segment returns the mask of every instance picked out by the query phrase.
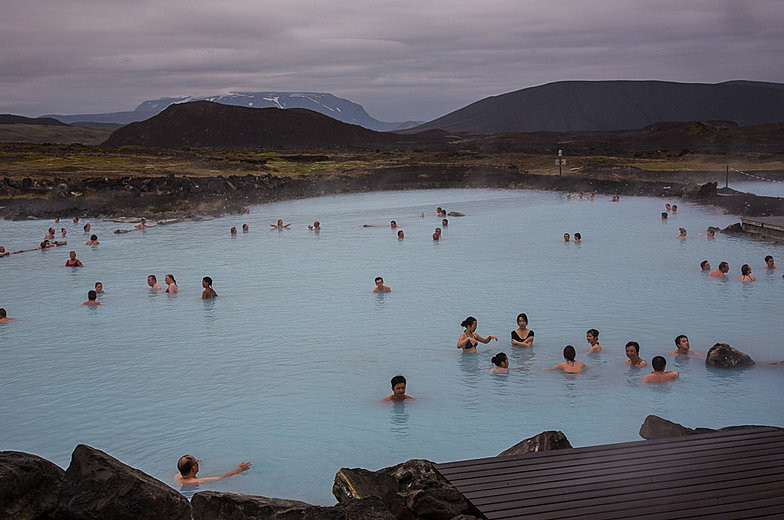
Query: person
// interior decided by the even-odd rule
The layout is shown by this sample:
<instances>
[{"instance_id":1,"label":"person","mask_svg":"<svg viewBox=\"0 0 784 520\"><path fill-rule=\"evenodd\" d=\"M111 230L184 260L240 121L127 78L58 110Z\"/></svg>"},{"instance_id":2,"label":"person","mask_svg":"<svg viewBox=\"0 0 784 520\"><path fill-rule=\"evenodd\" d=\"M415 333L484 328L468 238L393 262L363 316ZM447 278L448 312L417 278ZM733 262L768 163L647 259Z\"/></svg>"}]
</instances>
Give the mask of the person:
<instances>
[{"instance_id":1,"label":"person","mask_svg":"<svg viewBox=\"0 0 784 520\"><path fill-rule=\"evenodd\" d=\"M680 234L676 237L681 240L687 239L687 231L685 228L681 227L679 228L679 232Z\"/></svg>"},{"instance_id":2,"label":"person","mask_svg":"<svg viewBox=\"0 0 784 520\"><path fill-rule=\"evenodd\" d=\"M569 233L564 233L563 238L564 242L568 242L570 241L570 237Z\"/></svg>"},{"instance_id":3,"label":"person","mask_svg":"<svg viewBox=\"0 0 784 520\"><path fill-rule=\"evenodd\" d=\"M201 299L210 299L214 298L218 296L212 286L213 281L210 276L205 276L202 280L202 285L204 289L201 296Z\"/></svg>"},{"instance_id":4,"label":"person","mask_svg":"<svg viewBox=\"0 0 784 520\"><path fill-rule=\"evenodd\" d=\"M249 225L246 223L245 222L242 226L242 230L244 234L245 233L249 232Z\"/></svg>"},{"instance_id":5,"label":"person","mask_svg":"<svg viewBox=\"0 0 784 520\"><path fill-rule=\"evenodd\" d=\"M677 205L675 204L673 204L671 210L672 208L672 212L674 215L677 214Z\"/></svg>"},{"instance_id":6,"label":"person","mask_svg":"<svg viewBox=\"0 0 784 520\"><path fill-rule=\"evenodd\" d=\"M400 239L404 239L404 231L402 230L398 230L397 234L397 238Z\"/></svg>"},{"instance_id":7,"label":"person","mask_svg":"<svg viewBox=\"0 0 784 520\"><path fill-rule=\"evenodd\" d=\"M743 264L741 268L741 275L738 279L739 281L746 282L756 281L755 277L751 275L751 267L747 264Z\"/></svg>"},{"instance_id":8,"label":"person","mask_svg":"<svg viewBox=\"0 0 784 520\"><path fill-rule=\"evenodd\" d=\"M72 219L73 223L78 223L79 221L79 220L78 216L73 216Z\"/></svg>"},{"instance_id":9,"label":"person","mask_svg":"<svg viewBox=\"0 0 784 520\"><path fill-rule=\"evenodd\" d=\"M632 367L637 368L645 367L647 366L647 362L639 356L639 346L638 342L634 341L629 341L625 347L625 352L628 359L624 363Z\"/></svg>"},{"instance_id":10,"label":"person","mask_svg":"<svg viewBox=\"0 0 784 520\"><path fill-rule=\"evenodd\" d=\"M162 290L162 287L158 284L157 279L157 278L154 274L150 274L147 278L147 282L148 284L152 289L153 290L157 291L158 290Z\"/></svg>"},{"instance_id":11,"label":"person","mask_svg":"<svg viewBox=\"0 0 784 520\"><path fill-rule=\"evenodd\" d=\"M668 218L668 213L666 212L662 212L661 215L661 220L667 220Z\"/></svg>"},{"instance_id":12,"label":"person","mask_svg":"<svg viewBox=\"0 0 784 520\"><path fill-rule=\"evenodd\" d=\"M86 223L83 227L83 231L86 233L89 233L91 230L91 225L90 223Z\"/></svg>"},{"instance_id":13,"label":"person","mask_svg":"<svg viewBox=\"0 0 784 520\"><path fill-rule=\"evenodd\" d=\"M395 375L391 380L391 384L392 394L382 399L382 401L397 401L414 400L414 398L406 394L406 380L404 376L400 375Z\"/></svg>"},{"instance_id":14,"label":"person","mask_svg":"<svg viewBox=\"0 0 784 520\"><path fill-rule=\"evenodd\" d=\"M434 232L437 234L438 234L439 238L442 236L442 229L440 227L436 227Z\"/></svg>"},{"instance_id":15,"label":"person","mask_svg":"<svg viewBox=\"0 0 784 520\"><path fill-rule=\"evenodd\" d=\"M775 264L774 258L770 255L766 255L764 259L766 265L763 267L766 269L778 269L778 268Z\"/></svg>"},{"instance_id":16,"label":"person","mask_svg":"<svg viewBox=\"0 0 784 520\"><path fill-rule=\"evenodd\" d=\"M72 250L72 251L69 252L69 259L66 261L65 266L70 267L83 267L83 265L81 261L76 258L76 252Z\"/></svg>"},{"instance_id":17,"label":"person","mask_svg":"<svg viewBox=\"0 0 784 520\"><path fill-rule=\"evenodd\" d=\"M84 244L90 246L99 245L100 243L97 238L98 238L96 234L92 234L89 240Z\"/></svg>"},{"instance_id":18,"label":"person","mask_svg":"<svg viewBox=\"0 0 784 520\"><path fill-rule=\"evenodd\" d=\"M146 224L147 221L145 217L141 217L141 221L136 224L133 226L137 229L143 229L148 227Z\"/></svg>"},{"instance_id":19,"label":"person","mask_svg":"<svg viewBox=\"0 0 784 520\"><path fill-rule=\"evenodd\" d=\"M598 342L599 331L595 329L589 329L586 333L586 339L590 346L588 353L598 353L602 351L602 347Z\"/></svg>"},{"instance_id":20,"label":"person","mask_svg":"<svg viewBox=\"0 0 784 520\"><path fill-rule=\"evenodd\" d=\"M47 238L40 243L39 249L44 250L48 248L56 247L59 245L56 243L51 243Z\"/></svg>"},{"instance_id":21,"label":"person","mask_svg":"<svg viewBox=\"0 0 784 520\"><path fill-rule=\"evenodd\" d=\"M577 243L581 243L581 235L578 231L576 234L575 232L573 236L574 238L574 242Z\"/></svg>"},{"instance_id":22,"label":"person","mask_svg":"<svg viewBox=\"0 0 784 520\"><path fill-rule=\"evenodd\" d=\"M534 331L527 328L528 320L526 313L520 313L517 317L518 328L511 332L511 342L513 346L528 347L532 347L534 340Z\"/></svg>"},{"instance_id":23,"label":"person","mask_svg":"<svg viewBox=\"0 0 784 520\"><path fill-rule=\"evenodd\" d=\"M715 232L714 228L710 227L706 229L706 238L709 239L715 239Z\"/></svg>"},{"instance_id":24,"label":"person","mask_svg":"<svg viewBox=\"0 0 784 520\"><path fill-rule=\"evenodd\" d=\"M104 294L102 282L99 281L94 284L96 294Z\"/></svg>"},{"instance_id":25,"label":"person","mask_svg":"<svg viewBox=\"0 0 784 520\"><path fill-rule=\"evenodd\" d=\"M13 321L17 321L13 318L11 318L7 316L7 312L5 308L0 308L0 323L10 322Z\"/></svg>"},{"instance_id":26,"label":"person","mask_svg":"<svg viewBox=\"0 0 784 520\"><path fill-rule=\"evenodd\" d=\"M505 373L509 373L509 363L508 356L504 352L500 352L492 358L492 362L494 366L491 370L493 374Z\"/></svg>"},{"instance_id":27,"label":"person","mask_svg":"<svg viewBox=\"0 0 784 520\"><path fill-rule=\"evenodd\" d=\"M671 211L671 204L666 202L665 207L668 212Z\"/></svg>"},{"instance_id":28,"label":"person","mask_svg":"<svg viewBox=\"0 0 784 520\"><path fill-rule=\"evenodd\" d=\"M178 287L175 279L172 274L165 274L165 282L167 285L165 292L170 294L174 294L178 292Z\"/></svg>"},{"instance_id":29,"label":"person","mask_svg":"<svg viewBox=\"0 0 784 520\"><path fill-rule=\"evenodd\" d=\"M391 221L390 222L390 227L391 229L395 229L401 227L396 223L397 222L393 220Z\"/></svg>"},{"instance_id":30,"label":"person","mask_svg":"<svg viewBox=\"0 0 784 520\"><path fill-rule=\"evenodd\" d=\"M276 223L277 224L270 224L271 227L278 229L283 229L288 227L292 224L290 223L284 223L282 219L278 219Z\"/></svg>"},{"instance_id":31,"label":"person","mask_svg":"<svg viewBox=\"0 0 784 520\"><path fill-rule=\"evenodd\" d=\"M251 468L251 462L242 462L233 470L219 476L209 477L196 477L199 470L199 464L203 461L197 460L193 455L185 455L177 461L177 468L179 472L174 478L175 482L182 484L193 485L215 481L244 472Z\"/></svg>"},{"instance_id":32,"label":"person","mask_svg":"<svg viewBox=\"0 0 784 520\"><path fill-rule=\"evenodd\" d=\"M55 217L54 221L55 223L59 223L60 222L60 218L59 217Z\"/></svg>"},{"instance_id":33,"label":"person","mask_svg":"<svg viewBox=\"0 0 784 520\"><path fill-rule=\"evenodd\" d=\"M711 271L709 275L710 277L719 278L727 278L726 274L729 270L729 266L727 262L721 262L716 270Z\"/></svg>"},{"instance_id":34,"label":"person","mask_svg":"<svg viewBox=\"0 0 784 520\"><path fill-rule=\"evenodd\" d=\"M563 350L563 356L566 361L550 368L545 367L544 370L561 370L566 373L579 373L588 368L586 365L581 362L575 360L576 352L573 346L567 345Z\"/></svg>"},{"instance_id":35,"label":"person","mask_svg":"<svg viewBox=\"0 0 784 520\"><path fill-rule=\"evenodd\" d=\"M618 195L614 195L611 199L610 202L619 202L619 197Z\"/></svg>"},{"instance_id":36,"label":"person","mask_svg":"<svg viewBox=\"0 0 784 520\"><path fill-rule=\"evenodd\" d=\"M67 232L66 228L61 228L61 238L66 238L67 234Z\"/></svg>"},{"instance_id":37,"label":"person","mask_svg":"<svg viewBox=\"0 0 784 520\"><path fill-rule=\"evenodd\" d=\"M383 278L379 276L380 277L376 277L374 282L376 287L372 290L372 292L377 293L382 293L391 292L391 288L388 286L384 285L384 283Z\"/></svg>"},{"instance_id":38,"label":"person","mask_svg":"<svg viewBox=\"0 0 784 520\"><path fill-rule=\"evenodd\" d=\"M311 230L316 231L320 231L320 222L315 220L313 224L308 226L308 229Z\"/></svg>"},{"instance_id":39,"label":"person","mask_svg":"<svg viewBox=\"0 0 784 520\"><path fill-rule=\"evenodd\" d=\"M433 241L439 241L440 237L440 235L436 232L434 232L432 236Z\"/></svg>"},{"instance_id":40,"label":"person","mask_svg":"<svg viewBox=\"0 0 784 520\"><path fill-rule=\"evenodd\" d=\"M235 235L237 234L237 230L235 226L232 226L230 229L230 235L234 236Z\"/></svg>"},{"instance_id":41,"label":"person","mask_svg":"<svg viewBox=\"0 0 784 520\"><path fill-rule=\"evenodd\" d=\"M701 271L709 271L712 269L708 260L703 260L700 264Z\"/></svg>"},{"instance_id":42,"label":"person","mask_svg":"<svg viewBox=\"0 0 784 520\"><path fill-rule=\"evenodd\" d=\"M442 227L448 227L448 219L444 218L441 223L442 223Z\"/></svg>"},{"instance_id":43,"label":"person","mask_svg":"<svg viewBox=\"0 0 784 520\"><path fill-rule=\"evenodd\" d=\"M420 218L424 218L425 217L425 213L423 212L421 212L420 217Z\"/></svg>"},{"instance_id":44,"label":"person","mask_svg":"<svg viewBox=\"0 0 784 520\"><path fill-rule=\"evenodd\" d=\"M88 292L88 300L83 303L83 305L92 306L96 306L101 304L102 303L96 301L97 299L97 293L95 290L91 290L89 291Z\"/></svg>"},{"instance_id":45,"label":"person","mask_svg":"<svg viewBox=\"0 0 784 520\"><path fill-rule=\"evenodd\" d=\"M651 383L655 384L664 383L671 381L679 376L679 372L672 370L665 370L666 366L666 359L661 356L655 356L652 360L652 365L653 369L651 373L645 376L642 381L644 383Z\"/></svg>"},{"instance_id":46,"label":"person","mask_svg":"<svg viewBox=\"0 0 784 520\"><path fill-rule=\"evenodd\" d=\"M690 343L688 337L685 335L678 335L675 339L676 350L671 351L671 354L686 356L692 356L704 358L701 354L690 349Z\"/></svg>"},{"instance_id":47,"label":"person","mask_svg":"<svg viewBox=\"0 0 784 520\"><path fill-rule=\"evenodd\" d=\"M5 250L5 247L1 246L0 247L0 257L8 256L11 254Z\"/></svg>"},{"instance_id":48,"label":"person","mask_svg":"<svg viewBox=\"0 0 784 520\"><path fill-rule=\"evenodd\" d=\"M47 240L51 240L55 238L55 229L52 227L50 227L44 238Z\"/></svg>"},{"instance_id":49,"label":"person","mask_svg":"<svg viewBox=\"0 0 784 520\"><path fill-rule=\"evenodd\" d=\"M477 323L476 318L470 316L461 322L461 327L465 327L465 331L462 333L457 342L457 348L463 350L463 352L474 352L479 341L486 344L491 340L499 341L497 337L493 335L491 335L484 337L476 333Z\"/></svg>"}]
</instances>

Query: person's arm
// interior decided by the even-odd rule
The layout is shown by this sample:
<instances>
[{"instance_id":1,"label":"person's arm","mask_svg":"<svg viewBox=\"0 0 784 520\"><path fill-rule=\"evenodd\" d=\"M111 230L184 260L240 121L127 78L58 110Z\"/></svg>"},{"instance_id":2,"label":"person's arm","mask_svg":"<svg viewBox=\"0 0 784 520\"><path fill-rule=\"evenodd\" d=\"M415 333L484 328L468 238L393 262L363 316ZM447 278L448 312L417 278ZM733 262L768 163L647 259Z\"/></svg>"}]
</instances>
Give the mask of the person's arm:
<instances>
[{"instance_id":1,"label":"person's arm","mask_svg":"<svg viewBox=\"0 0 784 520\"><path fill-rule=\"evenodd\" d=\"M489 335L486 337L482 337L481 335L474 333L475 339L476 339L484 344L486 344L491 340L499 341L497 337L493 335Z\"/></svg>"},{"instance_id":2,"label":"person's arm","mask_svg":"<svg viewBox=\"0 0 784 520\"><path fill-rule=\"evenodd\" d=\"M219 476L211 477L207 477L197 478L187 481L189 483L202 483L220 480L240 473L248 470L251 466L251 462L242 462L235 469L224 474Z\"/></svg>"},{"instance_id":3,"label":"person's arm","mask_svg":"<svg viewBox=\"0 0 784 520\"><path fill-rule=\"evenodd\" d=\"M473 338L465 333L463 333L460 337L457 343L457 348L459 349L472 348L476 346L471 340ZM470 346L465 345L470 342Z\"/></svg>"}]
</instances>

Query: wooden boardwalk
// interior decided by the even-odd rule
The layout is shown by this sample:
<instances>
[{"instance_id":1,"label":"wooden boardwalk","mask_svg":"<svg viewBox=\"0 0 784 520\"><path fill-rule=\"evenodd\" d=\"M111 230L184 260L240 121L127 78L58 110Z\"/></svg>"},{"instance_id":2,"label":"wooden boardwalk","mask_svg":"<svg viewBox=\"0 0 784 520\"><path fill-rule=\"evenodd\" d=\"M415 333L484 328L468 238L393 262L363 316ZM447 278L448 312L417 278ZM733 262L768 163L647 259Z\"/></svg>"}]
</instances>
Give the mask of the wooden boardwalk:
<instances>
[{"instance_id":1,"label":"wooden boardwalk","mask_svg":"<svg viewBox=\"0 0 784 520\"><path fill-rule=\"evenodd\" d=\"M784 430L759 427L662 439L455 462L436 465L438 471L489 519L647 519L651 520L688 518L719 519L784 518Z\"/></svg>"},{"instance_id":2,"label":"wooden boardwalk","mask_svg":"<svg viewBox=\"0 0 784 520\"><path fill-rule=\"evenodd\" d=\"M764 238L784 239L784 216L773 216L771 217L743 217L741 220L743 230L749 233L756 234Z\"/></svg>"}]
</instances>

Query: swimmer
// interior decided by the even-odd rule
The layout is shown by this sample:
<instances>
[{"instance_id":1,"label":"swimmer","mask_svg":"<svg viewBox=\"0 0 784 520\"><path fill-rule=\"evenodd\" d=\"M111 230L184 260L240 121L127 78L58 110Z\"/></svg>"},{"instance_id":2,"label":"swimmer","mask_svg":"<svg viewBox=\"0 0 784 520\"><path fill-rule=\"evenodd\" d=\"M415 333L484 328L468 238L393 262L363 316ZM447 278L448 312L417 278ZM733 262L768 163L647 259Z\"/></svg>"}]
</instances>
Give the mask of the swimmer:
<instances>
[{"instance_id":1,"label":"swimmer","mask_svg":"<svg viewBox=\"0 0 784 520\"><path fill-rule=\"evenodd\" d=\"M578 233L574 233L573 238L574 236L574 242L577 243L581 243L581 235L578 231Z\"/></svg>"},{"instance_id":2,"label":"swimmer","mask_svg":"<svg viewBox=\"0 0 784 520\"><path fill-rule=\"evenodd\" d=\"M721 262L716 270L711 271L709 275L710 277L719 278L727 278L726 274L729 270L729 266L727 262Z\"/></svg>"},{"instance_id":3,"label":"swimmer","mask_svg":"<svg viewBox=\"0 0 784 520\"><path fill-rule=\"evenodd\" d=\"M767 255L764 259L765 263L764 269L777 269L779 268L775 265L775 261L774 259L771 255Z\"/></svg>"},{"instance_id":4,"label":"swimmer","mask_svg":"<svg viewBox=\"0 0 784 520\"><path fill-rule=\"evenodd\" d=\"M563 238L564 242L568 242L570 241L570 237L569 233L564 233Z\"/></svg>"},{"instance_id":5,"label":"swimmer","mask_svg":"<svg viewBox=\"0 0 784 520\"><path fill-rule=\"evenodd\" d=\"M391 379L391 383L392 395L386 397L382 399L383 402L390 401L396 401L415 400L414 398L406 394L406 380L404 376L400 375L396 375Z\"/></svg>"},{"instance_id":6,"label":"swimmer","mask_svg":"<svg viewBox=\"0 0 784 520\"><path fill-rule=\"evenodd\" d=\"M391 292L391 287L384 285L383 278L379 276L375 278L374 282L376 287L371 292L378 293L384 293Z\"/></svg>"},{"instance_id":7,"label":"swimmer","mask_svg":"<svg viewBox=\"0 0 784 520\"><path fill-rule=\"evenodd\" d=\"M715 230L711 227L709 227L706 231L706 238L709 239L714 239L715 237Z\"/></svg>"},{"instance_id":8,"label":"swimmer","mask_svg":"<svg viewBox=\"0 0 784 520\"><path fill-rule=\"evenodd\" d=\"M156 291L158 290L162 290L162 287L158 284L156 276L154 274L150 274L147 278L147 282L151 289Z\"/></svg>"},{"instance_id":9,"label":"swimmer","mask_svg":"<svg viewBox=\"0 0 784 520\"><path fill-rule=\"evenodd\" d=\"M436 232L434 232L432 236L432 240L435 241L439 241L440 237L440 235Z\"/></svg>"},{"instance_id":10,"label":"swimmer","mask_svg":"<svg viewBox=\"0 0 784 520\"><path fill-rule=\"evenodd\" d=\"M59 217L55 217L54 221L55 223L59 223L60 222L60 218Z\"/></svg>"},{"instance_id":11,"label":"swimmer","mask_svg":"<svg viewBox=\"0 0 784 520\"><path fill-rule=\"evenodd\" d=\"M10 256L9 255L11 254L5 250L5 247L1 246L0 247L0 257Z\"/></svg>"},{"instance_id":12,"label":"swimmer","mask_svg":"<svg viewBox=\"0 0 784 520\"><path fill-rule=\"evenodd\" d=\"M678 335L674 341L677 348L669 353L684 356L692 356L701 358L705 359L703 355L697 352L690 349L690 343L688 337L685 335Z\"/></svg>"},{"instance_id":13,"label":"swimmer","mask_svg":"<svg viewBox=\"0 0 784 520\"><path fill-rule=\"evenodd\" d=\"M448 219L444 218L443 220L442 218L442 227L448 227Z\"/></svg>"},{"instance_id":14,"label":"swimmer","mask_svg":"<svg viewBox=\"0 0 784 520\"><path fill-rule=\"evenodd\" d=\"M174 481L181 484L194 485L215 481L244 472L251 468L251 462L241 462L236 469L222 475L213 477L202 477L200 478L196 476L199 470L199 465L202 461L197 459L191 455L185 455L178 460L177 466L179 473L174 476Z\"/></svg>"},{"instance_id":15,"label":"swimmer","mask_svg":"<svg viewBox=\"0 0 784 520\"><path fill-rule=\"evenodd\" d=\"M687 239L687 231L685 228L681 227L679 228L679 232L680 234L676 237L681 240Z\"/></svg>"},{"instance_id":16,"label":"swimmer","mask_svg":"<svg viewBox=\"0 0 784 520\"><path fill-rule=\"evenodd\" d=\"M7 322L16 321L14 318L10 318L7 316L7 312L5 308L0 308L0 323L5 323Z\"/></svg>"},{"instance_id":17,"label":"swimmer","mask_svg":"<svg viewBox=\"0 0 784 520\"><path fill-rule=\"evenodd\" d=\"M652 360L653 371L644 377L642 381L644 383L652 383L654 384L665 383L673 380L679 376L679 372L672 370L665 370L666 366L666 359L661 356L655 356Z\"/></svg>"},{"instance_id":18,"label":"swimmer","mask_svg":"<svg viewBox=\"0 0 784 520\"><path fill-rule=\"evenodd\" d=\"M76 258L76 252L72 250L72 251L69 252L69 259L66 261L65 266L68 267L84 267L81 261Z\"/></svg>"},{"instance_id":19,"label":"swimmer","mask_svg":"<svg viewBox=\"0 0 784 520\"><path fill-rule=\"evenodd\" d=\"M96 301L97 297L97 293L95 290L91 290L89 291L88 292L88 300L83 303L83 305L92 306L97 306L101 304L101 303Z\"/></svg>"},{"instance_id":20,"label":"swimmer","mask_svg":"<svg viewBox=\"0 0 784 520\"><path fill-rule=\"evenodd\" d=\"M598 342L599 331L595 329L589 329L586 333L586 340L590 346L589 352L588 350L587 353L598 353L602 351L602 347Z\"/></svg>"},{"instance_id":21,"label":"swimmer","mask_svg":"<svg viewBox=\"0 0 784 520\"><path fill-rule=\"evenodd\" d=\"M100 243L97 238L97 235L93 234L90 236L90 240L89 240L84 244L90 246L99 245Z\"/></svg>"},{"instance_id":22,"label":"swimmer","mask_svg":"<svg viewBox=\"0 0 784 520\"><path fill-rule=\"evenodd\" d=\"M629 341L625 347L625 353L628 358L624 363L632 367L637 368L645 367L647 366L647 362L639 356L639 346L638 342L634 341Z\"/></svg>"},{"instance_id":23,"label":"swimmer","mask_svg":"<svg viewBox=\"0 0 784 520\"><path fill-rule=\"evenodd\" d=\"M673 204L671 209L673 214L677 214L677 205L675 204Z\"/></svg>"},{"instance_id":24,"label":"swimmer","mask_svg":"<svg viewBox=\"0 0 784 520\"><path fill-rule=\"evenodd\" d=\"M202 292L201 299L211 299L217 297L218 295L212 287L212 281L211 277L207 276L203 277L202 284L204 291Z\"/></svg>"},{"instance_id":25,"label":"swimmer","mask_svg":"<svg viewBox=\"0 0 784 520\"><path fill-rule=\"evenodd\" d=\"M290 223L284 223L282 219L278 219L276 223L274 224L270 224L270 226L276 229L283 229L288 227L292 224Z\"/></svg>"},{"instance_id":26,"label":"swimmer","mask_svg":"<svg viewBox=\"0 0 784 520\"><path fill-rule=\"evenodd\" d=\"M136 224L133 226L137 229L143 229L148 227L146 224L147 221L145 217L141 217L141 221Z\"/></svg>"},{"instance_id":27,"label":"swimmer","mask_svg":"<svg viewBox=\"0 0 784 520\"><path fill-rule=\"evenodd\" d=\"M401 240L404 239L404 231L402 230L398 230L397 234L397 238Z\"/></svg>"},{"instance_id":28,"label":"swimmer","mask_svg":"<svg viewBox=\"0 0 784 520\"><path fill-rule=\"evenodd\" d=\"M237 234L237 230L235 226L232 226L230 229L230 235L235 235Z\"/></svg>"},{"instance_id":29,"label":"swimmer","mask_svg":"<svg viewBox=\"0 0 784 520\"><path fill-rule=\"evenodd\" d=\"M438 234L439 238L442 236L442 229L440 227L436 227L434 232Z\"/></svg>"},{"instance_id":30,"label":"swimmer","mask_svg":"<svg viewBox=\"0 0 784 520\"><path fill-rule=\"evenodd\" d=\"M703 260L700 264L701 271L709 271L712 269L708 260Z\"/></svg>"},{"instance_id":31,"label":"swimmer","mask_svg":"<svg viewBox=\"0 0 784 520\"><path fill-rule=\"evenodd\" d=\"M104 294L104 292L102 282L98 281L99 282L95 282L94 286L95 288L95 292L98 294Z\"/></svg>"},{"instance_id":32,"label":"swimmer","mask_svg":"<svg viewBox=\"0 0 784 520\"><path fill-rule=\"evenodd\" d=\"M614 195L611 199L610 202L619 202L619 197L618 195Z\"/></svg>"},{"instance_id":33,"label":"swimmer","mask_svg":"<svg viewBox=\"0 0 784 520\"><path fill-rule=\"evenodd\" d=\"M494 356L491 361L495 365L491 370L492 374L509 373L509 363L508 356L504 352L500 352Z\"/></svg>"},{"instance_id":34,"label":"swimmer","mask_svg":"<svg viewBox=\"0 0 784 520\"><path fill-rule=\"evenodd\" d=\"M57 244L53 243L51 243L47 238L40 243L39 249L44 250L48 248L55 247L57 247Z\"/></svg>"},{"instance_id":35,"label":"swimmer","mask_svg":"<svg viewBox=\"0 0 784 520\"><path fill-rule=\"evenodd\" d=\"M178 287L176 282L172 274L165 274L165 282L167 285L165 292L170 294L174 294L178 292Z\"/></svg>"},{"instance_id":36,"label":"swimmer","mask_svg":"<svg viewBox=\"0 0 784 520\"><path fill-rule=\"evenodd\" d=\"M493 335L488 335L486 338L476 333L477 321L474 317L469 316L461 323L461 327L465 327L465 331L462 333L457 342L457 348L463 350L463 352L474 352L479 341L486 344L491 340L499 341L497 337Z\"/></svg>"},{"instance_id":37,"label":"swimmer","mask_svg":"<svg viewBox=\"0 0 784 520\"><path fill-rule=\"evenodd\" d=\"M420 217L420 218L424 218L425 217L425 213L423 212L421 212Z\"/></svg>"},{"instance_id":38,"label":"swimmer","mask_svg":"<svg viewBox=\"0 0 784 520\"><path fill-rule=\"evenodd\" d=\"M588 368L583 362L575 361L576 352L573 346L567 345L563 350L563 355L566 361L550 368L544 367L543 370L561 370L566 373L579 373Z\"/></svg>"},{"instance_id":39,"label":"swimmer","mask_svg":"<svg viewBox=\"0 0 784 520\"><path fill-rule=\"evenodd\" d=\"M751 267L747 264L743 264L741 268L741 276L737 279L742 282L749 282L756 281L755 277L751 275Z\"/></svg>"},{"instance_id":40,"label":"swimmer","mask_svg":"<svg viewBox=\"0 0 784 520\"><path fill-rule=\"evenodd\" d=\"M661 215L661 220L667 220L668 218L668 213L666 212L662 212Z\"/></svg>"},{"instance_id":41,"label":"swimmer","mask_svg":"<svg viewBox=\"0 0 784 520\"><path fill-rule=\"evenodd\" d=\"M48 230L48 231L44 238L48 240L54 239L55 237L55 229L51 227Z\"/></svg>"},{"instance_id":42,"label":"swimmer","mask_svg":"<svg viewBox=\"0 0 784 520\"><path fill-rule=\"evenodd\" d=\"M320 222L315 220L313 224L308 226L308 229L311 230L316 231L320 231Z\"/></svg>"},{"instance_id":43,"label":"swimmer","mask_svg":"<svg viewBox=\"0 0 784 520\"><path fill-rule=\"evenodd\" d=\"M66 238L67 234L67 232L66 228L61 228L61 238Z\"/></svg>"},{"instance_id":44,"label":"swimmer","mask_svg":"<svg viewBox=\"0 0 784 520\"><path fill-rule=\"evenodd\" d=\"M79 218L77 216L73 216L72 220L74 224L79 222Z\"/></svg>"},{"instance_id":45,"label":"swimmer","mask_svg":"<svg viewBox=\"0 0 784 520\"><path fill-rule=\"evenodd\" d=\"M247 233L249 230L249 225L246 223L245 222L242 226L242 229L243 233Z\"/></svg>"},{"instance_id":46,"label":"swimmer","mask_svg":"<svg viewBox=\"0 0 784 520\"><path fill-rule=\"evenodd\" d=\"M393 220L391 221L390 222L390 227L391 229L395 229L401 227L396 223L397 222Z\"/></svg>"},{"instance_id":47,"label":"swimmer","mask_svg":"<svg viewBox=\"0 0 784 520\"><path fill-rule=\"evenodd\" d=\"M512 345L522 347L532 347L534 340L534 331L527 328L528 320L526 313L520 313L517 317L518 328L511 332L511 341Z\"/></svg>"},{"instance_id":48,"label":"swimmer","mask_svg":"<svg viewBox=\"0 0 784 520\"><path fill-rule=\"evenodd\" d=\"M86 223L83 227L83 229L85 233L89 233L91 229L91 225L90 223Z\"/></svg>"},{"instance_id":49,"label":"swimmer","mask_svg":"<svg viewBox=\"0 0 784 520\"><path fill-rule=\"evenodd\" d=\"M671 204L667 203L666 202L665 207L667 211L667 212L671 211L672 207L671 209Z\"/></svg>"}]
</instances>

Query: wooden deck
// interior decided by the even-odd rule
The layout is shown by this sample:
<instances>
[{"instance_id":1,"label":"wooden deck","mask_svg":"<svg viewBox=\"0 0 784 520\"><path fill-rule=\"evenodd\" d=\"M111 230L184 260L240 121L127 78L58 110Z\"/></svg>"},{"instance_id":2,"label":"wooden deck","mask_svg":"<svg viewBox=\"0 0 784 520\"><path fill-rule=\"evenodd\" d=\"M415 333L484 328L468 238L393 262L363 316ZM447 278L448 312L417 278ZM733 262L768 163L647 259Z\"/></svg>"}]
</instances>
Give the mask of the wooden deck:
<instances>
[{"instance_id":1,"label":"wooden deck","mask_svg":"<svg viewBox=\"0 0 784 520\"><path fill-rule=\"evenodd\" d=\"M771 217L745 217L741 219L743 230L749 233L757 234L764 238L769 238L784 239L784 216L775 216Z\"/></svg>"},{"instance_id":2,"label":"wooden deck","mask_svg":"<svg viewBox=\"0 0 784 520\"><path fill-rule=\"evenodd\" d=\"M772 428L756 428L692 435L681 437L463 461L435 465L438 471L489 519L672 519L688 518L719 519L784 518L784 430Z\"/></svg>"}]
</instances>

